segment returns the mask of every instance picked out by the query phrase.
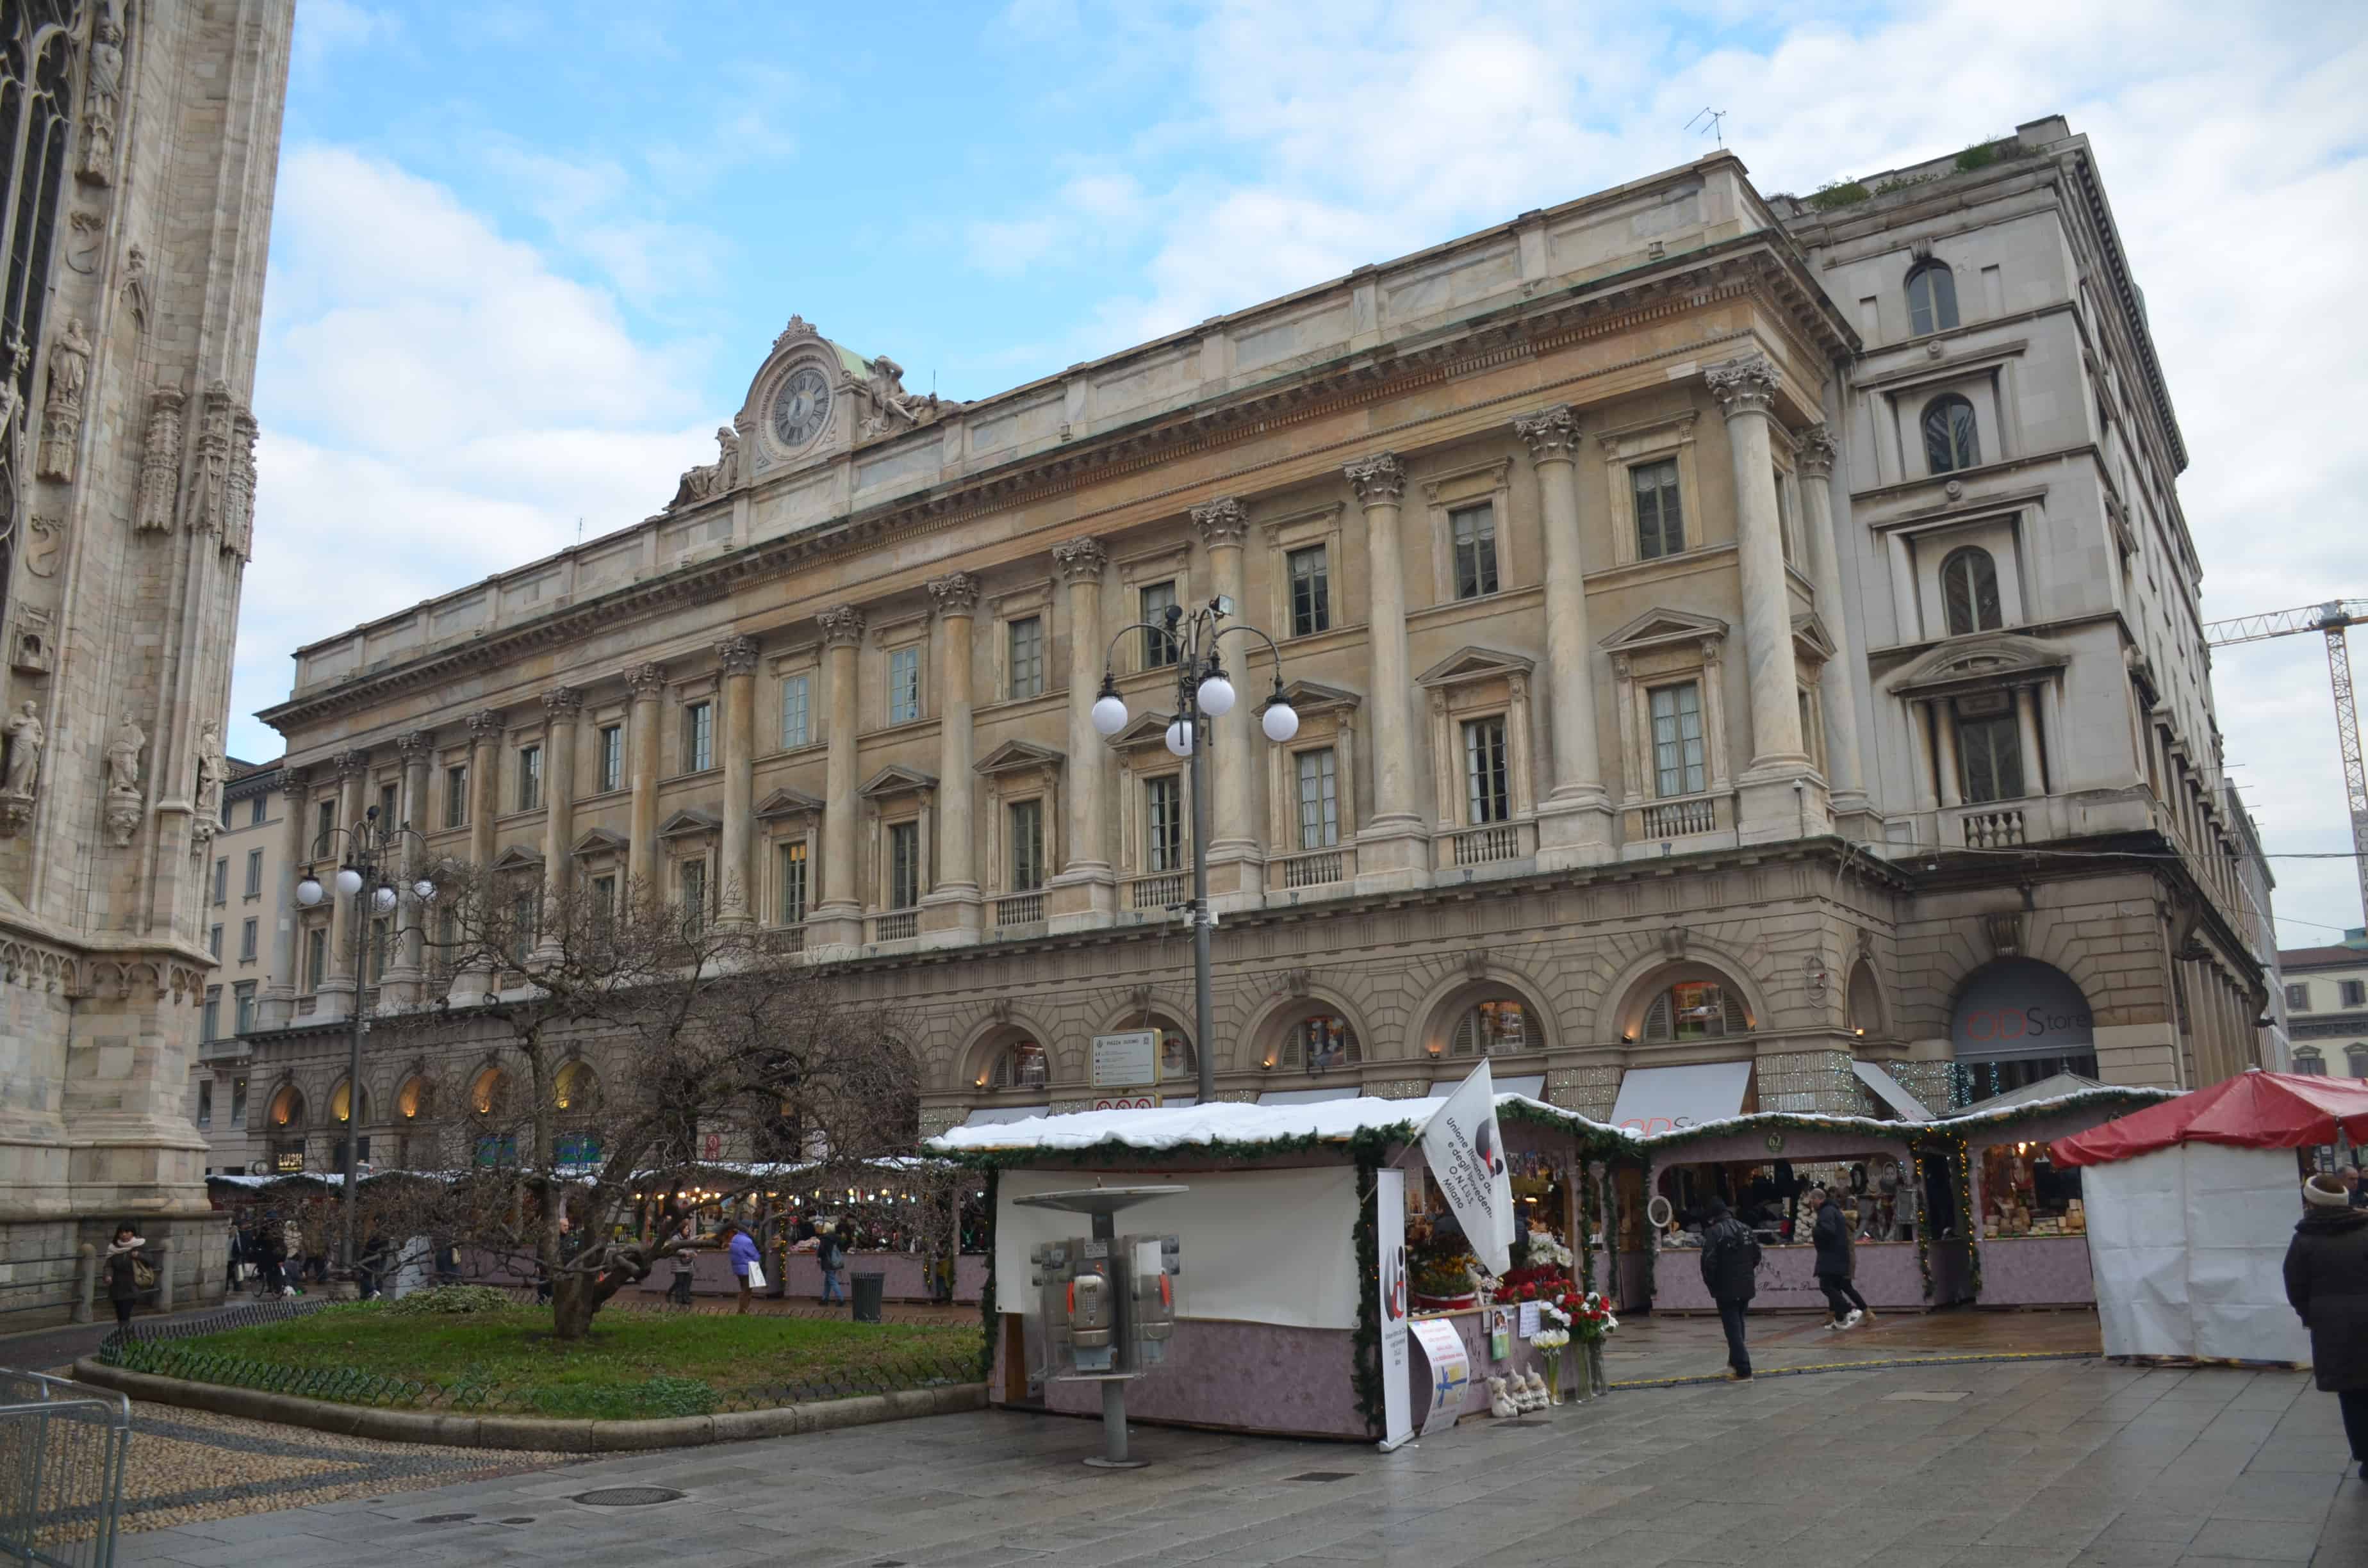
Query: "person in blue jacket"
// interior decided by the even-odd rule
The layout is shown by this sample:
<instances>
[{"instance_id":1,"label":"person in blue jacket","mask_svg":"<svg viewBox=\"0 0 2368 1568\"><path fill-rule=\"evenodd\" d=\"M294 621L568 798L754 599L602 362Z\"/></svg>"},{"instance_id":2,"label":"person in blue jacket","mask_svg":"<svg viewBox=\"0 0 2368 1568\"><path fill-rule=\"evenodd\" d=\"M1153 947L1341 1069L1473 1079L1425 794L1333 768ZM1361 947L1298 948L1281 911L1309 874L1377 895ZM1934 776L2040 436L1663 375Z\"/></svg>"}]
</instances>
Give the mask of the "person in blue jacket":
<instances>
[{"instance_id":1,"label":"person in blue jacket","mask_svg":"<svg viewBox=\"0 0 2368 1568\"><path fill-rule=\"evenodd\" d=\"M758 1262L759 1252L755 1240L745 1228L734 1222L725 1225L731 1267L738 1282L738 1312L744 1315L749 1313L752 1296L750 1275L751 1267Z\"/></svg>"}]
</instances>

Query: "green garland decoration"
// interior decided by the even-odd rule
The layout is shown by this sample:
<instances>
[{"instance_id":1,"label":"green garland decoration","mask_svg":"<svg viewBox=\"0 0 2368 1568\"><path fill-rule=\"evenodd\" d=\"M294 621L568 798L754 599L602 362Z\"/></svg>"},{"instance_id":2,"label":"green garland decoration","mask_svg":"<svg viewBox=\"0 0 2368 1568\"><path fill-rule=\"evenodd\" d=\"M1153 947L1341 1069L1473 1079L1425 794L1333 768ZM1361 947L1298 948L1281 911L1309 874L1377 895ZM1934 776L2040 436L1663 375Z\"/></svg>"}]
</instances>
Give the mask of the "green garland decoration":
<instances>
[{"instance_id":1,"label":"green garland decoration","mask_svg":"<svg viewBox=\"0 0 2368 1568\"><path fill-rule=\"evenodd\" d=\"M1923 1296L1929 1302L1934 1298L1935 1287L1929 1251L1930 1216L1926 1214L1916 1225L1916 1241ZM1916 1196L1920 1206L1929 1188L1926 1152L1920 1145L1910 1149L1912 1178L1917 1184Z\"/></svg>"},{"instance_id":2,"label":"green garland decoration","mask_svg":"<svg viewBox=\"0 0 2368 1568\"><path fill-rule=\"evenodd\" d=\"M1596 1229L1597 1198L1593 1168L1582 1159L1577 1165L1577 1180L1581 1200L1580 1233L1577 1239L1577 1251L1580 1261L1580 1285L1583 1293L1591 1293L1594 1290L1594 1250L1593 1236Z\"/></svg>"},{"instance_id":3,"label":"green garland decoration","mask_svg":"<svg viewBox=\"0 0 2368 1568\"><path fill-rule=\"evenodd\" d=\"M994 1233L1000 1170L990 1166L985 1173L984 1210L986 1227L985 1270L980 1299L983 1335L980 1355L980 1374L983 1380L992 1380L1001 1334L996 1299L996 1248Z\"/></svg>"},{"instance_id":4,"label":"green garland decoration","mask_svg":"<svg viewBox=\"0 0 2368 1568\"><path fill-rule=\"evenodd\" d=\"M1971 1110L1942 1122L1911 1122L1852 1116L1827 1116L1788 1112L1759 1112L1641 1140L1625 1139L1627 1148L1659 1160L1667 1152L1710 1139L1773 1131L1868 1136L1911 1142L1921 1137L1940 1135L1961 1139L1975 1131L1988 1131L2082 1110L2109 1109L2119 1115L2178 1096L2176 1091L2109 1087L1987 1113Z\"/></svg>"},{"instance_id":5,"label":"green garland decoration","mask_svg":"<svg viewBox=\"0 0 2368 1568\"><path fill-rule=\"evenodd\" d=\"M1386 1408L1380 1344L1378 1213L1377 1175L1383 1164L1383 1148L1366 1142L1361 1136L1353 1141L1357 1190L1370 1196L1358 1205L1352 1233L1360 1285L1356 1323L1352 1336L1352 1384L1358 1409L1373 1437L1385 1437Z\"/></svg>"}]
</instances>

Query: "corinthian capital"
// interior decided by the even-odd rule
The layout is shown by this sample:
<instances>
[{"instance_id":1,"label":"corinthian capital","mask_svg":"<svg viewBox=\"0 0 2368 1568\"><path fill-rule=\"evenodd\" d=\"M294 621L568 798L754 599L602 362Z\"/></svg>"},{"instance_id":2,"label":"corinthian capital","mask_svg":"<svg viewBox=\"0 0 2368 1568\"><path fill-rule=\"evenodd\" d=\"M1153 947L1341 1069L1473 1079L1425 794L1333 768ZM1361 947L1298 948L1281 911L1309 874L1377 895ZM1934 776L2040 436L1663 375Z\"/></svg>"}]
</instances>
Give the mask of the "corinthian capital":
<instances>
[{"instance_id":1,"label":"corinthian capital","mask_svg":"<svg viewBox=\"0 0 2368 1568\"><path fill-rule=\"evenodd\" d=\"M973 574L959 571L928 581L925 585L939 616L968 617L973 613L981 592L981 581Z\"/></svg>"},{"instance_id":2,"label":"corinthian capital","mask_svg":"<svg viewBox=\"0 0 2368 1568\"><path fill-rule=\"evenodd\" d=\"M629 671L624 677L627 686L634 699L655 700L662 695L667 682L664 665L655 663L645 663Z\"/></svg>"},{"instance_id":3,"label":"corinthian capital","mask_svg":"<svg viewBox=\"0 0 2368 1568\"><path fill-rule=\"evenodd\" d=\"M1771 362L1764 356L1752 353L1711 366L1704 374L1709 388L1729 419L1744 414L1765 414L1771 406L1779 378Z\"/></svg>"},{"instance_id":4,"label":"corinthian capital","mask_svg":"<svg viewBox=\"0 0 2368 1568\"><path fill-rule=\"evenodd\" d=\"M1800 470L1804 476L1820 479L1829 477L1837 460L1838 448L1827 426L1820 422L1803 430L1796 443L1796 452Z\"/></svg>"},{"instance_id":5,"label":"corinthian capital","mask_svg":"<svg viewBox=\"0 0 2368 1568\"><path fill-rule=\"evenodd\" d=\"M848 604L826 610L816 617L826 644L830 646L860 646L866 628L866 619L859 608Z\"/></svg>"},{"instance_id":6,"label":"corinthian capital","mask_svg":"<svg viewBox=\"0 0 2368 1568\"><path fill-rule=\"evenodd\" d=\"M1099 539L1087 537L1065 541L1053 547L1052 552L1065 581L1071 584L1099 583L1108 563L1107 552Z\"/></svg>"},{"instance_id":7,"label":"corinthian capital","mask_svg":"<svg viewBox=\"0 0 2368 1568\"><path fill-rule=\"evenodd\" d=\"M541 702L547 715L553 719L571 721L579 713L583 705L583 694L579 688L563 685L547 690L541 694Z\"/></svg>"},{"instance_id":8,"label":"corinthian capital","mask_svg":"<svg viewBox=\"0 0 2368 1568\"><path fill-rule=\"evenodd\" d=\"M1247 533L1248 521L1247 510L1237 499L1227 495L1190 509L1190 520L1207 546L1239 545Z\"/></svg>"},{"instance_id":9,"label":"corinthian capital","mask_svg":"<svg viewBox=\"0 0 2368 1568\"><path fill-rule=\"evenodd\" d=\"M499 737L505 729L505 717L498 710L484 710L470 715L464 722L473 739L482 740Z\"/></svg>"},{"instance_id":10,"label":"corinthian capital","mask_svg":"<svg viewBox=\"0 0 2368 1568\"><path fill-rule=\"evenodd\" d=\"M400 734L393 744L406 764L427 759L433 749L435 738L431 731L415 731Z\"/></svg>"},{"instance_id":11,"label":"corinthian capital","mask_svg":"<svg viewBox=\"0 0 2368 1568\"><path fill-rule=\"evenodd\" d=\"M1347 463L1343 472L1352 484L1359 502L1364 506L1397 502L1403 494L1405 481L1404 469L1394 452L1385 451Z\"/></svg>"},{"instance_id":12,"label":"corinthian capital","mask_svg":"<svg viewBox=\"0 0 2368 1568\"><path fill-rule=\"evenodd\" d=\"M1574 412L1568 404L1558 404L1513 419L1513 429L1529 446L1533 461L1574 460L1579 445L1578 425Z\"/></svg>"},{"instance_id":13,"label":"corinthian capital","mask_svg":"<svg viewBox=\"0 0 2368 1568\"><path fill-rule=\"evenodd\" d=\"M755 670L758 654L757 643L752 636L736 636L722 640L715 646L715 653L722 674L728 676L752 675Z\"/></svg>"}]
</instances>

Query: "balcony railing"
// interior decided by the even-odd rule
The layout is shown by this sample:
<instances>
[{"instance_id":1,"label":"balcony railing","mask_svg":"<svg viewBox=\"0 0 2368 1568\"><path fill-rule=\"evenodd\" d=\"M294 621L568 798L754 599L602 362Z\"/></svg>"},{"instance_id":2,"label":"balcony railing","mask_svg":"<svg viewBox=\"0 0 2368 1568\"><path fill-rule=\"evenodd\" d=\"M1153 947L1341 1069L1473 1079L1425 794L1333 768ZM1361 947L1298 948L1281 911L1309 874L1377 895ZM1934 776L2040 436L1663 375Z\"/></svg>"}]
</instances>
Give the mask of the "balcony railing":
<instances>
[{"instance_id":1,"label":"balcony railing","mask_svg":"<svg viewBox=\"0 0 2368 1568\"><path fill-rule=\"evenodd\" d=\"M1639 812L1638 833L1645 840L1658 840L1717 831L1716 801L1710 797L1654 803L1642 808Z\"/></svg>"},{"instance_id":2,"label":"balcony railing","mask_svg":"<svg viewBox=\"0 0 2368 1568\"><path fill-rule=\"evenodd\" d=\"M881 943L910 939L917 935L918 910L907 910L886 914L872 917L871 941Z\"/></svg>"},{"instance_id":3,"label":"balcony railing","mask_svg":"<svg viewBox=\"0 0 2368 1568\"><path fill-rule=\"evenodd\" d=\"M1345 880L1346 863L1343 850L1335 848L1281 858L1273 863L1278 869L1281 887L1286 890L1297 890L1338 882Z\"/></svg>"},{"instance_id":4,"label":"balcony railing","mask_svg":"<svg viewBox=\"0 0 2368 1568\"><path fill-rule=\"evenodd\" d=\"M247 1060L252 1054L251 1042L243 1036L233 1034L200 1042L199 1060L205 1063Z\"/></svg>"},{"instance_id":5,"label":"balcony railing","mask_svg":"<svg viewBox=\"0 0 2368 1568\"><path fill-rule=\"evenodd\" d=\"M1042 923L1044 919L1044 896L1040 891L1000 897L995 901L995 926L999 929Z\"/></svg>"},{"instance_id":6,"label":"balcony railing","mask_svg":"<svg viewBox=\"0 0 2368 1568\"><path fill-rule=\"evenodd\" d=\"M1960 819L1964 846L1975 848L2009 847L2026 843L2024 813L2019 807L1969 812Z\"/></svg>"},{"instance_id":7,"label":"balcony railing","mask_svg":"<svg viewBox=\"0 0 2368 1568\"><path fill-rule=\"evenodd\" d=\"M1160 912L1186 903L1188 879L1184 873L1174 872L1133 879L1129 887L1130 909L1139 912Z\"/></svg>"},{"instance_id":8,"label":"balcony railing","mask_svg":"<svg viewBox=\"0 0 2368 1568\"><path fill-rule=\"evenodd\" d=\"M1455 868L1467 868L1517 859L1523 855L1522 835L1519 824L1504 823L1460 831L1449 835L1451 846L1450 864Z\"/></svg>"}]
</instances>

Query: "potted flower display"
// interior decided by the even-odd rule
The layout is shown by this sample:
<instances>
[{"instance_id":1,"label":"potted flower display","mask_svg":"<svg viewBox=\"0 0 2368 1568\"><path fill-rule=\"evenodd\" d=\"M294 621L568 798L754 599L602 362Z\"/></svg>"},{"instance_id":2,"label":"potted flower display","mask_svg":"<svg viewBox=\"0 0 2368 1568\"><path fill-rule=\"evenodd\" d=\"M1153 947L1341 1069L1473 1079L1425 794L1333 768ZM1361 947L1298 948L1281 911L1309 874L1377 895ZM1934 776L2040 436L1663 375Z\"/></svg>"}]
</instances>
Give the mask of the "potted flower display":
<instances>
[{"instance_id":1,"label":"potted flower display","mask_svg":"<svg viewBox=\"0 0 2368 1568\"><path fill-rule=\"evenodd\" d=\"M1608 1382L1602 1360L1604 1340L1618 1328L1618 1321L1608 1301L1596 1291L1565 1295L1558 1304L1567 1316L1570 1335L1580 1343L1584 1351L1581 1381L1598 1394L1608 1392Z\"/></svg>"},{"instance_id":2,"label":"potted flower display","mask_svg":"<svg viewBox=\"0 0 2368 1568\"><path fill-rule=\"evenodd\" d=\"M1476 1303L1479 1290L1474 1278L1477 1262L1468 1251L1442 1250L1418 1256L1415 1261L1412 1284L1417 1310L1446 1311L1471 1307Z\"/></svg>"},{"instance_id":3,"label":"potted flower display","mask_svg":"<svg viewBox=\"0 0 2368 1568\"><path fill-rule=\"evenodd\" d=\"M1543 1326L1531 1338L1531 1342L1540 1354L1545 1368L1544 1379L1551 1404L1562 1404L1561 1358L1571 1340L1571 1315L1552 1301L1540 1304L1540 1316Z\"/></svg>"}]
</instances>

